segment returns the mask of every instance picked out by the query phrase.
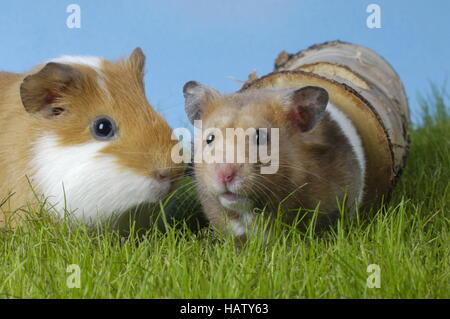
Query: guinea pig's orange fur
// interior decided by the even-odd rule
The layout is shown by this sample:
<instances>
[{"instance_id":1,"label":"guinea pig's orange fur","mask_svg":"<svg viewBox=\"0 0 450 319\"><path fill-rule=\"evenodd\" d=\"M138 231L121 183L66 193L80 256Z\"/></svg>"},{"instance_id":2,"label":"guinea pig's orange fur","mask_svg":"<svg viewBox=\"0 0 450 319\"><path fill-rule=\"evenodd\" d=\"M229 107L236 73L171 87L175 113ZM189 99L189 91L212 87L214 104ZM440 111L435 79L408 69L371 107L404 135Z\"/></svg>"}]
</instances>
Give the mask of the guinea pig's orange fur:
<instances>
[{"instance_id":1,"label":"guinea pig's orange fur","mask_svg":"<svg viewBox=\"0 0 450 319\"><path fill-rule=\"evenodd\" d=\"M77 71L78 81L65 91L61 93L52 106L65 108L64 113L52 119L48 119L38 114L31 114L25 110L20 93L20 86L28 75L35 74L45 66L43 64L27 74L0 73L0 198L7 201L3 202L0 213L0 226L3 226L11 214L20 216L20 210L26 210L27 206L36 204L36 196L33 192L39 193L39 189L33 190L33 172L30 167L32 159L31 148L38 138L48 134L56 136L60 147L78 145L91 141L90 124L93 118L100 115L106 115L115 120L119 129L119 137L100 152L114 156L121 167L131 170L140 175L152 177L157 168L167 168L172 176L178 164L173 164L170 155L170 150L176 142L171 139L171 130L166 122L149 104L145 96L143 78L144 56L138 48L129 59L119 60L116 64L101 59L102 81L99 81L97 72L91 67L80 64L70 64ZM17 220L13 217L10 222L13 227ZM32 88L39 91L40 87Z\"/></svg>"},{"instance_id":2,"label":"guinea pig's orange fur","mask_svg":"<svg viewBox=\"0 0 450 319\"><path fill-rule=\"evenodd\" d=\"M261 175L259 171L260 164L245 163L237 174L244 179L244 187L240 193L251 198L255 203L255 207L265 208L269 213L276 214L280 201L285 200L282 206L282 218L291 223L298 214L298 208L314 209L320 204L320 212L327 212L323 218L319 218L319 224L326 225L337 216L337 200L342 200L346 195L348 204L354 202L362 185L356 177L358 173L358 163L347 140L334 121L326 114L313 130L306 132L300 132L294 121L292 113L282 106L280 98L273 92L266 93L263 89L228 95L210 97L204 101L202 119L202 129L219 128L225 137L225 128L279 128L279 171L271 175ZM213 226L224 232L230 232L229 222L242 218L241 214L223 207L211 187L211 183L213 176L212 165L202 162L195 165L195 172L200 196L205 213ZM202 147L206 147L205 140Z\"/></svg>"}]
</instances>

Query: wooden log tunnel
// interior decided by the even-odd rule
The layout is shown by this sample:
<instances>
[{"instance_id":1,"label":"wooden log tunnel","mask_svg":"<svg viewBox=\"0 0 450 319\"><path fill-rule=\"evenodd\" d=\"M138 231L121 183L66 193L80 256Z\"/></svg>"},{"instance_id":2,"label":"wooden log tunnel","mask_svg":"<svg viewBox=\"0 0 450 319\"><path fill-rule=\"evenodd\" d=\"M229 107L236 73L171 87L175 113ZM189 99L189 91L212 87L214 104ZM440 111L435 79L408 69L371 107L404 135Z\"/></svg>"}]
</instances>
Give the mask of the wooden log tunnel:
<instances>
[{"instance_id":1,"label":"wooden log tunnel","mask_svg":"<svg viewBox=\"0 0 450 319\"><path fill-rule=\"evenodd\" d=\"M246 83L241 90L265 87L276 87L281 88L314 85L322 87L328 91L331 102L348 116L353 122L362 139L366 159L365 202L377 201L383 196L389 196L398 179L405 164L409 148L409 136L408 132L409 118L408 103L403 86L396 72L382 57L365 47L337 41L316 45L295 54L289 54L283 51L276 59L274 72Z\"/></svg>"}]
</instances>

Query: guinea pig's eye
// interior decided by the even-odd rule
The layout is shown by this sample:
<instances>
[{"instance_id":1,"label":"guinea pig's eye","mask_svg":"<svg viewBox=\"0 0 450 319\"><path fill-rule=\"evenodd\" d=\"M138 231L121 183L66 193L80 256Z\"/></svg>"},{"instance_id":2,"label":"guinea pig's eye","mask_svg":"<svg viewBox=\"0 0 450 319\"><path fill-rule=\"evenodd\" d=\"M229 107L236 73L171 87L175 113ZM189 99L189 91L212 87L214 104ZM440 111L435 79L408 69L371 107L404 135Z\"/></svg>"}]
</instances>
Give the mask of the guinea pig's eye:
<instances>
[{"instance_id":1,"label":"guinea pig's eye","mask_svg":"<svg viewBox=\"0 0 450 319\"><path fill-rule=\"evenodd\" d=\"M95 138L101 140L108 140L114 137L116 132L116 125L114 121L108 117L106 116L102 116L97 118L92 122L91 128L91 132L94 137Z\"/></svg>"},{"instance_id":2,"label":"guinea pig's eye","mask_svg":"<svg viewBox=\"0 0 450 319\"><path fill-rule=\"evenodd\" d=\"M264 145L269 143L269 137L266 129L258 129L257 128L255 138L257 146L258 145Z\"/></svg>"},{"instance_id":3,"label":"guinea pig's eye","mask_svg":"<svg viewBox=\"0 0 450 319\"><path fill-rule=\"evenodd\" d=\"M213 142L215 138L215 135L213 134L209 134L206 139L206 143L209 144Z\"/></svg>"}]
</instances>

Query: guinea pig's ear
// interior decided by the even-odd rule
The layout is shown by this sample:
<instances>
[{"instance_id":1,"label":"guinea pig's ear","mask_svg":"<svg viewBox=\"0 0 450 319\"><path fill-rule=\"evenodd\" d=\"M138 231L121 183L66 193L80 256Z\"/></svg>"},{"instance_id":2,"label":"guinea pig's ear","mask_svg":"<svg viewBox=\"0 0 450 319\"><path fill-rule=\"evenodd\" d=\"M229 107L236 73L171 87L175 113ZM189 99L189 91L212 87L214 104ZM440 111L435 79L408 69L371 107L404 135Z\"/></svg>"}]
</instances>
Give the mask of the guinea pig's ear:
<instances>
[{"instance_id":1,"label":"guinea pig's ear","mask_svg":"<svg viewBox=\"0 0 450 319\"><path fill-rule=\"evenodd\" d=\"M193 124L195 120L200 120L203 115L205 106L207 101L216 98L221 97L220 93L214 89L208 86L203 85L195 81L190 81L185 84L183 88L183 92L185 99L185 111L191 123Z\"/></svg>"},{"instance_id":2,"label":"guinea pig's ear","mask_svg":"<svg viewBox=\"0 0 450 319\"><path fill-rule=\"evenodd\" d=\"M59 115L66 110L62 107L57 105L58 100L64 95L77 94L81 89L82 76L80 72L71 66L64 64L49 62L39 72L25 77L20 87L20 94L22 102L26 111L33 114L39 114L49 118Z\"/></svg>"},{"instance_id":3,"label":"guinea pig's ear","mask_svg":"<svg viewBox=\"0 0 450 319\"><path fill-rule=\"evenodd\" d=\"M128 60L132 67L137 73L142 80L144 76L145 59L146 60L145 56L141 48L137 47L133 51Z\"/></svg>"},{"instance_id":4,"label":"guinea pig's ear","mask_svg":"<svg viewBox=\"0 0 450 319\"><path fill-rule=\"evenodd\" d=\"M296 125L302 132L306 132L312 129L319 123L323 116L329 99L328 92L323 88L312 86L306 86L289 92L287 96L290 112L290 116Z\"/></svg>"}]
</instances>

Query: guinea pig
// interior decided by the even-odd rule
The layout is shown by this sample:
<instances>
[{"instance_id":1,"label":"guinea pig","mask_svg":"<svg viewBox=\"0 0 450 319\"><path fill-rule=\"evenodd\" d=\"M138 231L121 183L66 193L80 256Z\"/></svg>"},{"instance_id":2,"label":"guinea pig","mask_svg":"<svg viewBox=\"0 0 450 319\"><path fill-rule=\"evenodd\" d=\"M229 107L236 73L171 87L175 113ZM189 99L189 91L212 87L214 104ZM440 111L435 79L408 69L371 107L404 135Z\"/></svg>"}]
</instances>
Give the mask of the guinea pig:
<instances>
[{"instance_id":1,"label":"guinea pig","mask_svg":"<svg viewBox=\"0 0 450 319\"><path fill-rule=\"evenodd\" d=\"M0 216L0 225L9 224L13 227L21 222L23 213L31 207L38 208L44 202L47 209L60 215L68 212L77 220L89 223L103 220L115 214L119 215L130 209L144 204L157 202L169 194L173 187L173 178L177 173L178 164L172 163L170 150L177 142L171 139L172 130L163 118L148 103L144 90L144 74L145 56L140 48L136 48L129 58L119 60L115 63L97 57L65 56L50 61L25 74L0 72L0 194L2 201Z\"/></svg>"},{"instance_id":2,"label":"guinea pig","mask_svg":"<svg viewBox=\"0 0 450 319\"><path fill-rule=\"evenodd\" d=\"M318 227L329 225L339 216L338 203L345 202L350 211L364 198L365 159L361 140L353 124L337 107L330 103L327 91L323 88L311 86L295 88L264 88L247 90L228 95L222 95L213 88L191 81L184 85L185 109L188 117L197 129L201 126L202 133L197 135L203 140L195 144L194 170L197 186L204 212L212 225L221 232L230 233L245 242L249 234L248 230L254 221L258 210L264 208L272 218L280 211L282 220L292 224L300 215L307 220L312 210L319 209ZM245 132L244 161L238 161L235 155L228 156L231 150L239 156L237 135L226 133L231 128ZM257 161L250 161L249 152L252 145L257 149L264 147L271 152L270 157L275 164L274 169L263 171L269 164L267 154L258 152ZM213 159L205 157L206 151L219 156ZM202 152L203 158L196 157Z\"/></svg>"}]
</instances>

